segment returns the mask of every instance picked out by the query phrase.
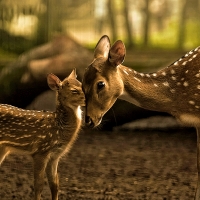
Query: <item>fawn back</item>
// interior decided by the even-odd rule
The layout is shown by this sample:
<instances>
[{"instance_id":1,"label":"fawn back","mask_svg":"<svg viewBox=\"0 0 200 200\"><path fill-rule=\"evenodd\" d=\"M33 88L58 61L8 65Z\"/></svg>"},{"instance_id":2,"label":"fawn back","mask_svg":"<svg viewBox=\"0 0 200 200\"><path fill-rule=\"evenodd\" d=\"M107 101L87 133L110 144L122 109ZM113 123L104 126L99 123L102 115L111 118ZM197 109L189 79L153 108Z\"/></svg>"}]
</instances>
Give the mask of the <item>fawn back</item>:
<instances>
[{"instance_id":1,"label":"fawn back","mask_svg":"<svg viewBox=\"0 0 200 200\"><path fill-rule=\"evenodd\" d=\"M81 106L85 106L85 97L82 89L82 85L76 78L76 73L74 69L69 76L61 82L58 77L52 74L48 74L47 80L49 87L57 92L56 105L56 111L54 112L37 111L20 109L10 105L0 104L0 164L8 154L12 152L15 153L19 152L22 153L29 154L33 157L34 165L35 193L35 199L40 199L44 178L44 172L46 171L52 194L52 199L58 199L58 189L57 166L60 157L69 150L76 138L81 125Z\"/></svg>"}]
</instances>

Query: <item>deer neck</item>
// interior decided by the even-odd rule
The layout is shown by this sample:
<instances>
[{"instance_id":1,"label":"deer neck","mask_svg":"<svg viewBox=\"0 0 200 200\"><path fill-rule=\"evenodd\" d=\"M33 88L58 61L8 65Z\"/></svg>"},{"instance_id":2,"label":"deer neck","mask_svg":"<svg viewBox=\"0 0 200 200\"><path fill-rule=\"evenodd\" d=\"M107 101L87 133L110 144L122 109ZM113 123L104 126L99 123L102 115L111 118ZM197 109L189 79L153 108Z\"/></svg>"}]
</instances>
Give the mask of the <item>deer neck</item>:
<instances>
[{"instance_id":1,"label":"deer neck","mask_svg":"<svg viewBox=\"0 0 200 200\"><path fill-rule=\"evenodd\" d=\"M56 122L57 126L61 129L67 129L71 131L76 130L74 129L78 130L80 128L81 122L81 110L80 106L74 107L69 106L65 107L61 104L58 103L57 108L55 113L56 117Z\"/></svg>"},{"instance_id":2,"label":"deer neck","mask_svg":"<svg viewBox=\"0 0 200 200\"><path fill-rule=\"evenodd\" d=\"M122 79L124 86L123 92L119 98L125 100L134 104L138 106L146 109L164 112L169 111L172 107L172 102L173 90L167 90L168 83L165 77L163 76L159 76L159 74L157 73L148 74L140 73L124 66L121 65L117 68L119 69L119 73ZM161 82L161 78L162 80L162 84L160 84Z\"/></svg>"}]
</instances>

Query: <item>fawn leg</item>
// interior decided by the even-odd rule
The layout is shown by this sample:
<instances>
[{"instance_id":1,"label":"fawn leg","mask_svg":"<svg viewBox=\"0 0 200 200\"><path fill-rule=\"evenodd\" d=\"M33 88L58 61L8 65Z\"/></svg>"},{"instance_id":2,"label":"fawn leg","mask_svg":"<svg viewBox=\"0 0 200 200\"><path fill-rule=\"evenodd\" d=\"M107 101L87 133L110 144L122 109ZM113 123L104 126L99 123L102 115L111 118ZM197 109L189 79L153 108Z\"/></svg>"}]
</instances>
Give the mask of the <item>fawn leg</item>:
<instances>
[{"instance_id":1,"label":"fawn leg","mask_svg":"<svg viewBox=\"0 0 200 200\"><path fill-rule=\"evenodd\" d=\"M44 182L45 169L48 161L48 157L47 156L35 155L33 156L34 166L34 184L35 196L35 200L40 200L42 191L43 190Z\"/></svg>"},{"instance_id":2,"label":"fawn leg","mask_svg":"<svg viewBox=\"0 0 200 200\"><path fill-rule=\"evenodd\" d=\"M48 179L49 185L51 192L52 196L52 200L58 200L58 196L59 182L57 171L57 167L59 159L57 158L55 159L51 158L48 163L46 169L46 174Z\"/></svg>"},{"instance_id":3,"label":"fawn leg","mask_svg":"<svg viewBox=\"0 0 200 200\"><path fill-rule=\"evenodd\" d=\"M197 134L197 163L198 177L197 187L196 189L195 200L200 200L200 128L196 128Z\"/></svg>"},{"instance_id":4,"label":"fawn leg","mask_svg":"<svg viewBox=\"0 0 200 200\"><path fill-rule=\"evenodd\" d=\"M1 164L5 158L9 153L9 151L5 146L1 145L0 146L0 166Z\"/></svg>"}]
</instances>

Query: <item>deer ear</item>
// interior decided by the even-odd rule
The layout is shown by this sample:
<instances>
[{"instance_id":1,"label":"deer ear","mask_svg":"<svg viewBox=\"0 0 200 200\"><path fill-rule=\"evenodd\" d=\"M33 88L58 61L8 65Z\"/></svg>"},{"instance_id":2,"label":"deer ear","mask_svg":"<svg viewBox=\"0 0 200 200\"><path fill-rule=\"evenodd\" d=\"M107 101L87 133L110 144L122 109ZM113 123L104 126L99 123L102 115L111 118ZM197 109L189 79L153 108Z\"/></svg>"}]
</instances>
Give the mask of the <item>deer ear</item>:
<instances>
[{"instance_id":1,"label":"deer ear","mask_svg":"<svg viewBox=\"0 0 200 200\"><path fill-rule=\"evenodd\" d=\"M94 54L94 58L103 57L108 58L108 56L110 48L110 40L108 36L106 35L104 35L104 37L103 35L97 44L95 48Z\"/></svg>"},{"instance_id":2,"label":"deer ear","mask_svg":"<svg viewBox=\"0 0 200 200\"><path fill-rule=\"evenodd\" d=\"M54 91L59 89L60 85L61 87L61 82L59 78L55 75L51 73L52 74L48 74L47 79L48 87L49 85L50 89L54 90Z\"/></svg>"},{"instance_id":3,"label":"deer ear","mask_svg":"<svg viewBox=\"0 0 200 200\"><path fill-rule=\"evenodd\" d=\"M76 73L76 69L74 68L70 75L67 77L71 79L76 79L77 77Z\"/></svg>"},{"instance_id":4,"label":"deer ear","mask_svg":"<svg viewBox=\"0 0 200 200\"><path fill-rule=\"evenodd\" d=\"M109 54L109 62L113 64L115 66L117 66L123 63L126 53L126 49L124 43L120 40L119 40L115 42L111 48Z\"/></svg>"}]
</instances>

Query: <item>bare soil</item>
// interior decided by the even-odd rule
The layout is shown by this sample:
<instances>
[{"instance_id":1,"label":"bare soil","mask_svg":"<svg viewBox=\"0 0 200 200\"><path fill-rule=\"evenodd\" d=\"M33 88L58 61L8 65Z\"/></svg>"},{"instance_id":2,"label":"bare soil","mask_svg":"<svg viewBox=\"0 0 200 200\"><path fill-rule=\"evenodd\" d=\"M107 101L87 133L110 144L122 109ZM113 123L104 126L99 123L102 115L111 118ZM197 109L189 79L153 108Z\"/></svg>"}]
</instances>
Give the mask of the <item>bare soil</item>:
<instances>
[{"instance_id":1,"label":"bare soil","mask_svg":"<svg viewBox=\"0 0 200 200\"><path fill-rule=\"evenodd\" d=\"M190 200L194 198L197 177L196 160L196 134L194 129L189 130L179 129L170 132L156 131L115 132L83 131L71 150L69 154L64 156L60 161L58 170L60 179L60 184L59 199L62 200L153 200ZM0 168L0 200L10 200L14 199L25 200L33 199L34 194L32 161L30 157L23 155L9 155L2 164ZM47 181L45 181L45 186L41 197L45 200L50 200L50 193Z\"/></svg>"}]
</instances>

